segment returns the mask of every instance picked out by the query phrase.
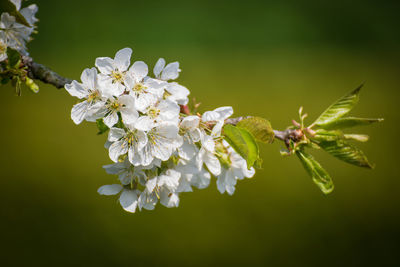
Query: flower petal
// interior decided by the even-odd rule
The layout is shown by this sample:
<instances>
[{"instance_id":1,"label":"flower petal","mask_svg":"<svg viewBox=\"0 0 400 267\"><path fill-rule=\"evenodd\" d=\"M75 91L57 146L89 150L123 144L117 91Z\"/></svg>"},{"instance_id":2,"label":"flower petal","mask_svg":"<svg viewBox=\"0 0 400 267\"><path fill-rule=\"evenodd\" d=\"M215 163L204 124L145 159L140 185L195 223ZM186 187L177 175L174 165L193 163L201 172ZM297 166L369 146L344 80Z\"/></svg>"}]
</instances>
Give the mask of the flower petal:
<instances>
[{"instance_id":1,"label":"flower petal","mask_svg":"<svg viewBox=\"0 0 400 267\"><path fill-rule=\"evenodd\" d=\"M109 132L108 139L108 141L113 142L114 142L120 139L125 136L126 133L125 132L123 129L119 128L112 127Z\"/></svg>"},{"instance_id":2,"label":"flower petal","mask_svg":"<svg viewBox=\"0 0 400 267\"><path fill-rule=\"evenodd\" d=\"M160 77L160 74L161 72L164 68L166 63L164 59L163 58L159 58L154 67L153 72L156 78Z\"/></svg>"},{"instance_id":3,"label":"flower petal","mask_svg":"<svg viewBox=\"0 0 400 267\"><path fill-rule=\"evenodd\" d=\"M119 50L116 54L114 60L114 64L118 69L118 70L122 72L127 70L130 64L130 60L132 52L132 49L130 48L126 48Z\"/></svg>"},{"instance_id":4,"label":"flower petal","mask_svg":"<svg viewBox=\"0 0 400 267\"><path fill-rule=\"evenodd\" d=\"M120 203L124 210L134 213L136 210L138 202L138 192L141 192L137 190L130 190L124 189L121 194L120 198L119 199Z\"/></svg>"},{"instance_id":5,"label":"flower petal","mask_svg":"<svg viewBox=\"0 0 400 267\"><path fill-rule=\"evenodd\" d=\"M112 161L117 162L120 155L122 155L128 152L128 144L126 140L121 140L114 142L109 148L109 156Z\"/></svg>"},{"instance_id":6,"label":"flower petal","mask_svg":"<svg viewBox=\"0 0 400 267\"><path fill-rule=\"evenodd\" d=\"M79 124L84 120L90 106L90 103L86 101L84 101L74 105L71 111L71 118L74 122L75 124Z\"/></svg>"},{"instance_id":7,"label":"flower petal","mask_svg":"<svg viewBox=\"0 0 400 267\"><path fill-rule=\"evenodd\" d=\"M115 195L119 193L122 189L123 187L119 184L114 184L110 185L105 185L100 187L97 192L101 195Z\"/></svg>"},{"instance_id":8,"label":"flower petal","mask_svg":"<svg viewBox=\"0 0 400 267\"><path fill-rule=\"evenodd\" d=\"M143 80L143 78L147 76L148 72L148 68L147 64L142 61L136 61L131 67L129 70L132 74L136 81L137 82L139 82Z\"/></svg>"},{"instance_id":9,"label":"flower petal","mask_svg":"<svg viewBox=\"0 0 400 267\"><path fill-rule=\"evenodd\" d=\"M164 69L162 72L161 77L161 79L166 81L169 80L173 80L177 78L178 78L180 70L179 67L179 62L172 62L174 63L169 63Z\"/></svg>"},{"instance_id":10,"label":"flower petal","mask_svg":"<svg viewBox=\"0 0 400 267\"><path fill-rule=\"evenodd\" d=\"M80 98L78 99L86 98L88 94L88 92L81 84L74 80L70 84L66 84L65 87L65 88L70 95L73 96Z\"/></svg>"},{"instance_id":11,"label":"flower petal","mask_svg":"<svg viewBox=\"0 0 400 267\"><path fill-rule=\"evenodd\" d=\"M107 125L107 127L111 128L113 126L118 122L118 117L117 112L110 112L107 116L103 118L103 122Z\"/></svg>"},{"instance_id":12,"label":"flower petal","mask_svg":"<svg viewBox=\"0 0 400 267\"><path fill-rule=\"evenodd\" d=\"M100 58L96 58L95 65L99 70L102 74L112 74L110 73L114 70L113 61L111 58L107 57L98 57Z\"/></svg>"}]
</instances>

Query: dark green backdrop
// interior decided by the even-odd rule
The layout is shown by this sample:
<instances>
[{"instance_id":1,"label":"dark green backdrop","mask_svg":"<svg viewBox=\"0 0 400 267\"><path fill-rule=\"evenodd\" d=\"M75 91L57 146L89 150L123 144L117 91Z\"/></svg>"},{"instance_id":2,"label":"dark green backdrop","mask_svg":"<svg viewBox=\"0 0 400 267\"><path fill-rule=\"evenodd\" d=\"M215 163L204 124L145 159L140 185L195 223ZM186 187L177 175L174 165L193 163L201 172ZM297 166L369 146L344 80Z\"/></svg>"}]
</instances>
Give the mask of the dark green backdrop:
<instances>
[{"instance_id":1,"label":"dark green backdrop","mask_svg":"<svg viewBox=\"0 0 400 267\"><path fill-rule=\"evenodd\" d=\"M95 126L87 123L77 126L70 120L70 110L75 100L64 91L42 84L40 94L34 94L25 90L22 97L15 97L10 86L0 88L1 121L0 188L0 261L6 266L258 266L395 266L398 261L400 230L398 156L400 58L399 5L398 1L195 1L38 1L39 33L29 47L32 56L39 62L50 66L65 76L77 79L84 68L93 66L96 56L114 56L117 50L128 46L134 49L134 60L144 60L152 66L158 57L179 61L183 71L179 79L202 104L202 111L225 105L232 105L237 115L253 114L269 118L276 129L284 129L296 115L301 104L313 119L334 100L365 81L360 103L354 111L356 115L385 117L385 123L368 128L358 128L356 132L371 134L370 143L360 145L378 166L372 171L347 165L320 152L315 154L333 177L337 189L330 195L324 197L295 158L283 158L279 155L280 143L262 146L263 168L254 178L239 182L234 196L222 195L216 191L215 179L208 189L182 194L180 208L167 209L159 205L155 211L130 214L123 211L115 198L101 197L95 192L100 185L116 182L115 177L106 174L100 166L111 162L103 146L106 136L97 136Z\"/></svg>"}]
</instances>

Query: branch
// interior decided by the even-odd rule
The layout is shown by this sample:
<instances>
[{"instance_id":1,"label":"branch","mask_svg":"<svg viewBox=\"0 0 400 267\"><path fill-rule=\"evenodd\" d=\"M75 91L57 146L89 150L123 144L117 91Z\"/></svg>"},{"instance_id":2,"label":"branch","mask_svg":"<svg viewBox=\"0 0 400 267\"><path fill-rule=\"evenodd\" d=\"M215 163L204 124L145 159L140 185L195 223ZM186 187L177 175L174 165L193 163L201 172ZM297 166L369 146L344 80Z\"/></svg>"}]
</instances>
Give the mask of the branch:
<instances>
[{"instance_id":1,"label":"branch","mask_svg":"<svg viewBox=\"0 0 400 267\"><path fill-rule=\"evenodd\" d=\"M34 62L32 58L27 56L23 56L22 59L23 64L27 67L27 71L28 75L31 79L39 80L45 83L51 84L52 85L59 89L64 87L66 83L67 84L72 82L72 80L61 76L57 73L53 71L49 68L41 64Z\"/></svg>"},{"instance_id":2,"label":"branch","mask_svg":"<svg viewBox=\"0 0 400 267\"><path fill-rule=\"evenodd\" d=\"M23 56L22 59L23 63L27 68L28 76L32 79L39 80L45 83L51 84L52 85L59 89L64 88L65 84L71 83L72 81L71 79L63 77L46 66L38 63L34 62L32 58L27 56ZM275 138L283 141L287 141L289 139L294 136L295 129L289 129L282 131L274 130ZM235 118L230 118L225 120L225 124L235 125L244 119L252 117L250 116L243 116ZM188 106L184 105L186 106L181 106L183 113L190 113L183 108Z\"/></svg>"}]
</instances>

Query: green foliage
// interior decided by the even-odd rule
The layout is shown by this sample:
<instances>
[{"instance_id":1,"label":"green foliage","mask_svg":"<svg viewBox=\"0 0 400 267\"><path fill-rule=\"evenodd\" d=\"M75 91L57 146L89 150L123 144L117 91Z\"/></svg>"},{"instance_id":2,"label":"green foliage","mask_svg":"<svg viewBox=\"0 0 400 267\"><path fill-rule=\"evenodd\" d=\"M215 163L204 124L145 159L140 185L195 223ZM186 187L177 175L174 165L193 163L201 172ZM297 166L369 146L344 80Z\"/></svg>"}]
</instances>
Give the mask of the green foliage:
<instances>
[{"instance_id":1,"label":"green foliage","mask_svg":"<svg viewBox=\"0 0 400 267\"><path fill-rule=\"evenodd\" d=\"M11 68L18 68L18 67L20 63L21 56L20 55L17 51L13 49L8 47L7 49L8 65Z\"/></svg>"},{"instance_id":2,"label":"green foliage","mask_svg":"<svg viewBox=\"0 0 400 267\"><path fill-rule=\"evenodd\" d=\"M98 119L96 120L96 124L98 128L98 130L99 130L97 134L100 135L107 132L109 129L104 123L102 119Z\"/></svg>"},{"instance_id":3,"label":"green foliage","mask_svg":"<svg viewBox=\"0 0 400 267\"><path fill-rule=\"evenodd\" d=\"M347 94L334 103L323 112L319 117L312 125L316 125L321 126L333 123L333 122L342 117L351 111L352 108L358 103L360 90L363 85L362 85L357 88L348 94Z\"/></svg>"},{"instance_id":4,"label":"green foliage","mask_svg":"<svg viewBox=\"0 0 400 267\"><path fill-rule=\"evenodd\" d=\"M247 163L247 167L249 168L253 166L259 158L259 149L257 144L254 138L251 133L244 129L227 124L223 127L225 140L231 145L233 149L245 159Z\"/></svg>"},{"instance_id":5,"label":"green foliage","mask_svg":"<svg viewBox=\"0 0 400 267\"><path fill-rule=\"evenodd\" d=\"M331 141L323 141L318 144L320 147L333 156L345 162L361 167L369 168L373 168L373 165L370 164L367 158L363 152L359 149L353 145L342 139Z\"/></svg>"},{"instance_id":6,"label":"green foliage","mask_svg":"<svg viewBox=\"0 0 400 267\"><path fill-rule=\"evenodd\" d=\"M311 155L307 153L303 150L299 150L295 152L302 164L305 169L312 178L314 182L321 190L324 194L327 194L333 191L334 187L332 180L330 176L326 171Z\"/></svg>"},{"instance_id":7,"label":"green foliage","mask_svg":"<svg viewBox=\"0 0 400 267\"><path fill-rule=\"evenodd\" d=\"M385 119L379 118L362 118L350 117L346 117L344 118L340 118L329 123L328 124L320 125L321 128L329 130L330 129L341 129L359 126L369 125L376 122L381 122Z\"/></svg>"},{"instance_id":8,"label":"green foliage","mask_svg":"<svg viewBox=\"0 0 400 267\"><path fill-rule=\"evenodd\" d=\"M259 117L251 117L240 121L236 126L246 130L251 133L256 140L256 141L264 143L272 143L274 139L274 134L273 130L269 121L263 118Z\"/></svg>"}]
</instances>

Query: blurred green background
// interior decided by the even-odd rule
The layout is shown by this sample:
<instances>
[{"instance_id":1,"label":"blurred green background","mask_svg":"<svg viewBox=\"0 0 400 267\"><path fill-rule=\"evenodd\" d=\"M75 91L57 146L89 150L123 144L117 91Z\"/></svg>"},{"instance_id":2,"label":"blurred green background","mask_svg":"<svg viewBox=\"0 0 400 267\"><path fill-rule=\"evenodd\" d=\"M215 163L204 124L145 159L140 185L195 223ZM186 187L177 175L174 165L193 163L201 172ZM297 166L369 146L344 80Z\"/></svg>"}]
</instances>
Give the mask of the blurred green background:
<instances>
[{"instance_id":1,"label":"blurred green background","mask_svg":"<svg viewBox=\"0 0 400 267\"><path fill-rule=\"evenodd\" d=\"M39 1L39 33L29 45L31 55L39 62L49 66L67 77L78 79L84 68L94 66L95 57L112 56L122 47L133 47L133 60L144 60L152 67L159 57L181 62L182 73L179 79L202 104L202 111L225 105L232 105L236 115L258 115L270 119L275 129L284 129L296 116L301 104L310 115L309 123L332 102L365 81L360 102L352 114L367 117L385 117L385 123L353 131L371 135L371 140L361 146L377 167L371 171L348 165L321 152L314 153L333 177L336 188L332 194L324 196L309 178L296 158L282 158L279 153L281 142L262 146L263 168L254 178L240 181L234 196L222 195L216 190L215 179L209 188L181 195L180 208L168 209L160 205L155 210L131 214L124 212L115 197L100 197L96 191L99 186L116 182L116 178L105 173L100 166L111 163L103 146L106 136L97 136L95 126L87 123L77 126L70 120L70 110L76 100L63 91L42 83L39 95L24 91L22 97L16 97L9 86L0 87L0 97L2 126L0 217L1 236L0 266L303 266L397 266L400 234L398 155L400 60L399 1L294 1L155 1Z\"/></svg>"}]
</instances>

